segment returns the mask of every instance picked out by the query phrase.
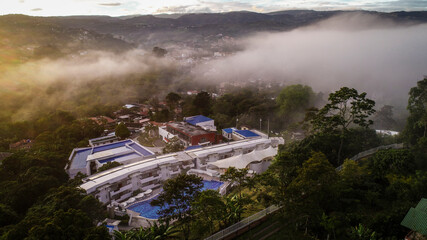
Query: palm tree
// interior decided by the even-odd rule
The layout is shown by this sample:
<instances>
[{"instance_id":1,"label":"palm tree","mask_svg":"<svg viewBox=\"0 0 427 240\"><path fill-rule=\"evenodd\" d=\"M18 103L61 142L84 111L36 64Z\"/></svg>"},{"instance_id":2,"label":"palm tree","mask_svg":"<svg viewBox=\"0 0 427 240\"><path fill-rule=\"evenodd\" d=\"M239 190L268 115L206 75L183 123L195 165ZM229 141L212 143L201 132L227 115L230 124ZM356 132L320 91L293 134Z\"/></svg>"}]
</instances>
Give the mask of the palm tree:
<instances>
[{"instance_id":1,"label":"palm tree","mask_svg":"<svg viewBox=\"0 0 427 240\"><path fill-rule=\"evenodd\" d=\"M145 229L142 227L139 228L132 231L133 233L132 239L135 240L153 240L154 238L154 237L149 230L150 229Z\"/></svg>"},{"instance_id":2,"label":"palm tree","mask_svg":"<svg viewBox=\"0 0 427 240\"><path fill-rule=\"evenodd\" d=\"M115 230L113 234L115 240L132 240L133 238L132 233L131 231L125 232L117 231Z\"/></svg>"},{"instance_id":3,"label":"palm tree","mask_svg":"<svg viewBox=\"0 0 427 240\"><path fill-rule=\"evenodd\" d=\"M166 222L157 224L157 222L154 222L148 230L149 230L151 234L154 238L152 239L157 240L176 239L178 239L177 233L180 231L173 226L170 226L168 221Z\"/></svg>"},{"instance_id":4,"label":"palm tree","mask_svg":"<svg viewBox=\"0 0 427 240\"><path fill-rule=\"evenodd\" d=\"M227 211L225 221L225 226L233 224L241 220L241 214L243 213L244 209L240 199L237 194L232 197L226 197L226 207Z\"/></svg>"}]
</instances>

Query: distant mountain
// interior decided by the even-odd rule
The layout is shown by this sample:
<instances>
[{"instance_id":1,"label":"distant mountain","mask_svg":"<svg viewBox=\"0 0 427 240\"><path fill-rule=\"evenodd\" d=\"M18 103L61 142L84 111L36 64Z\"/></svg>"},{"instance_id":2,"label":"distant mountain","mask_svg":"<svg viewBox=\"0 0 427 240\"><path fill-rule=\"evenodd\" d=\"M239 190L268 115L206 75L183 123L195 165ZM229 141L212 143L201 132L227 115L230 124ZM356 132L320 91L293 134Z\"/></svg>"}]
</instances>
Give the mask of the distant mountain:
<instances>
[{"instance_id":1,"label":"distant mountain","mask_svg":"<svg viewBox=\"0 0 427 240\"><path fill-rule=\"evenodd\" d=\"M266 13L267 14L243 11L239 12L217 13L208 13L177 15L170 17L166 15L156 16L148 15L138 16L127 18L124 17L116 18L97 16L91 17L61 17L51 18L51 20L57 23L70 28L83 28L93 30L101 33L117 35L123 36L126 40L145 46L150 47L157 45L179 43L193 44L196 42L200 43L204 41L206 37L214 36L220 34L233 37L239 37L259 31L284 31L311 24L346 12L344 11L324 11L302 10L290 10L285 11ZM398 22L404 22L411 21L417 23L427 22L427 12L397 12L391 13L369 12L364 11L364 13L372 14Z\"/></svg>"},{"instance_id":2,"label":"distant mountain","mask_svg":"<svg viewBox=\"0 0 427 240\"><path fill-rule=\"evenodd\" d=\"M45 18L14 15L0 16L0 27L6 28L6 34L2 28L1 32L7 35L18 32L22 35L18 42L25 41L38 41L38 39L53 45L77 46L76 48L87 48L91 47L99 49L109 48L120 50L131 46L127 42L147 48L157 46L166 47L175 44L202 48L224 36L228 36L236 38L261 31L277 32L289 30L308 25L347 12L345 11L323 11L301 10L291 10L263 14L259 13L243 11L239 12L190 14L178 15L163 15L157 16L149 15L116 17L98 16L49 17ZM357 11L391 20L397 23L427 23L427 12L401 12L385 13L377 12ZM35 40L27 36L36 36Z\"/></svg>"},{"instance_id":3,"label":"distant mountain","mask_svg":"<svg viewBox=\"0 0 427 240\"><path fill-rule=\"evenodd\" d=\"M6 15L0 17L0 63L18 63L31 59L47 57L54 58L69 54L81 54L88 50L97 50L120 51L130 49L134 46L120 39L114 38L111 34L101 33L91 30L90 27L86 28L70 27L60 24L53 18L32 17L23 15ZM98 18L102 24L108 23L108 17L77 17L70 17L69 20L82 21L89 23Z\"/></svg>"}]
</instances>

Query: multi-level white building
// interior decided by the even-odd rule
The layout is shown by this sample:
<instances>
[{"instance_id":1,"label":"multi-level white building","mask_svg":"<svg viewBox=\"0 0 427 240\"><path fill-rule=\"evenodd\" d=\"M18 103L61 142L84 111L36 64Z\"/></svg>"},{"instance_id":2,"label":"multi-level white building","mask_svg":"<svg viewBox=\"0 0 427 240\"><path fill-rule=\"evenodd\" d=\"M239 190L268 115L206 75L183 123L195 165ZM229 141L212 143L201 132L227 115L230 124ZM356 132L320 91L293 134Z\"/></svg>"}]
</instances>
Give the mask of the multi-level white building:
<instances>
[{"instance_id":1,"label":"multi-level white building","mask_svg":"<svg viewBox=\"0 0 427 240\"><path fill-rule=\"evenodd\" d=\"M233 166L239 168L248 168L257 173L263 172L269 165L271 160L277 153L277 147L279 143L276 139L258 137L250 139L221 144L154 157L154 154L148 158L142 158L138 160L109 170L89 176L80 187L84 189L86 192L95 196L103 203L108 203L112 201L119 202L123 201L131 197L133 192L138 190L143 191L160 188L164 181L181 173L191 172L209 176L218 177L227 168ZM129 142L123 146L133 148L136 146ZM75 149L72 155L79 152Z\"/></svg>"}]
</instances>

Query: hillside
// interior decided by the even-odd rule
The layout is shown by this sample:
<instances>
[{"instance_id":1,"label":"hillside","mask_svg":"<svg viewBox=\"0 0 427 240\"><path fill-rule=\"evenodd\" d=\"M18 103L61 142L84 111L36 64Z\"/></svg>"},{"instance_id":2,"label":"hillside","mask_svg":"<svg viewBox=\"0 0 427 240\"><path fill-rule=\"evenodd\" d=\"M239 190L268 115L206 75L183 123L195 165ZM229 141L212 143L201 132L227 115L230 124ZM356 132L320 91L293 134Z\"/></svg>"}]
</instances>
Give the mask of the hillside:
<instances>
[{"instance_id":1,"label":"hillside","mask_svg":"<svg viewBox=\"0 0 427 240\"><path fill-rule=\"evenodd\" d=\"M97 50L106 50L118 52L131 48L133 46L122 40L115 38L108 34L102 34L94 31L81 28L71 28L64 25L58 24L46 18L25 16L26 15L7 15L0 17L0 50L0 63L10 63L15 64L24 62L30 59L37 59L45 57L55 58L69 54L85 54L85 51L90 49Z\"/></svg>"},{"instance_id":2,"label":"hillside","mask_svg":"<svg viewBox=\"0 0 427 240\"><path fill-rule=\"evenodd\" d=\"M284 31L307 25L344 13L350 13L345 11L323 11L301 10L286 11L274 12L265 14L245 11L239 12L216 13L187 14L174 18L166 18L162 15L158 17L150 15L137 16L129 18L115 18L103 16L60 17L50 18L51 21L66 27L90 29L101 33L119 35L130 41L134 42L143 46L152 47L155 45L167 44L184 43L195 46L204 42L210 38L219 34L236 38L260 31ZM427 22L427 12L398 12L390 13L368 12L362 12L370 14L383 18L390 19L398 24L403 23L423 23Z\"/></svg>"}]
</instances>

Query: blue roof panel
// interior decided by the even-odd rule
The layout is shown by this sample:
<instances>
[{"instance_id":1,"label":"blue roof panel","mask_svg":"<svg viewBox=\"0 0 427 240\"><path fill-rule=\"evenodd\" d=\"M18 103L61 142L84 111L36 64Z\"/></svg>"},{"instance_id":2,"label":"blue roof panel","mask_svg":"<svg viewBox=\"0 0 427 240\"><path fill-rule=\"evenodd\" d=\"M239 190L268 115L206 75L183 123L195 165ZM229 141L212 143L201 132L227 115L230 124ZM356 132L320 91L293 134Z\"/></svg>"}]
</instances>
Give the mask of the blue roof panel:
<instances>
[{"instance_id":1,"label":"blue roof panel","mask_svg":"<svg viewBox=\"0 0 427 240\"><path fill-rule=\"evenodd\" d=\"M227 128L222 130L225 131L227 133L231 133L237 129L234 128Z\"/></svg>"},{"instance_id":2,"label":"blue roof panel","mask_svg":"<svg viewBox=\"0 0 427 240\"><path fill-rule=\"evenodd\" d=\"M76 149L75 154L71 161L70 169L81 169L86 168L86 160L89 155L90 155L92 148L87 148L85 149L77 150Z\"/></svg>"},{"instance_id":3,"label":"blue roof panel","mask_svg":"<svg viewBox=\"0 0 427 240\"><path fill-rule=\"evenodd\" d=\"M190 146L185 149L186 150L190 150L202 148L202 146L198 145L193 145L195 146Z\"/></svg>"},{"instance_id":4,"label":"blue roof panel","mask_svg":"<svg viewBox=\"0 0 427 240\"><path fill-rule=\"evenodd\" d=\"M128 146L132 147L135 150L140 153L144 156L149 156L154 155L153 153L146 149L135 143L133 143Z\"/></svg>"},{"instance_id":5,"label":"blue roof panel","mask_svg":"<svg viewBox=\"0 0 427 240\"><path fill-rule=\"evenodd\" d=\"M211 119L202 115L195 115L197 116L188 117L184 120L188 123L192 125L195 125L202 122L212 121L214 119Z\"/></svg>"},{"instance_id":6,"label":"blue roof panel","mask_svg":"<svg viewBox=\"0 0 427 240\"><path fill-rule=\"evenodd\" d=\"M235 132L247 138L254 137L258 137L259 135L249 130L236 130Z\"/></svg>"},{"instance_id":7,"label":"blue roof panel","mask_svg":"<svg viewBox=\"0 0 427 240\"><path fill-rule=\"evenodd\" d=\"M142 157L136 153L131 153L127 154L118 156L116 156L101 160L98 161L103 164L104 163L110 162L112 161L129 160L135 158Z\"/></svg>"}]
</instances>

